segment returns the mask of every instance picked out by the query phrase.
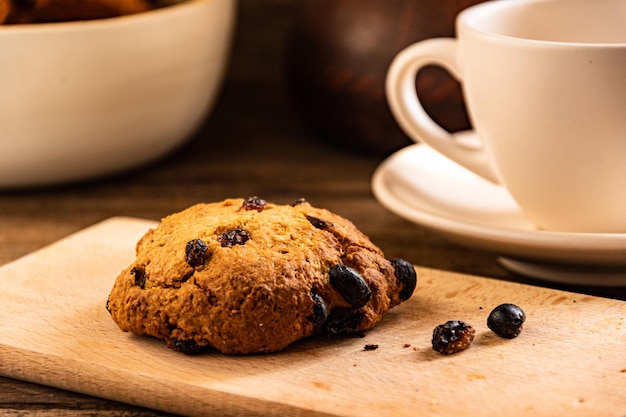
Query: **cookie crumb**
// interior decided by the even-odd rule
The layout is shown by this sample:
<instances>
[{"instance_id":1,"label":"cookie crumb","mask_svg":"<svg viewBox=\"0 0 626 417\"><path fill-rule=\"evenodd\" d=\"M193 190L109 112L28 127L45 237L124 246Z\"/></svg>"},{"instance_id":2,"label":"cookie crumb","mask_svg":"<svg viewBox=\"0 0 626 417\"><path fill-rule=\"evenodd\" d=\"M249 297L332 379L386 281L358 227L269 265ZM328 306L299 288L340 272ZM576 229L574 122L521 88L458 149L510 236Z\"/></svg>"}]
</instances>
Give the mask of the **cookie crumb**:
<instances>
[{"instance_id":1,"label":"cookie crumb","mask_svg":"<svg viewBox=\"0 0 626 417\"><path fill-rule=\"evenodd\" d=\"M474 328L467 323L459 320L451 320L434 328L433 332L432 345L433 350L443 354L453 354L467 349L473 341L476 333Z\"/></svg>"},{"instance_id":2,"label":"cookie crumb","mask_svg":"<svg viewBox=\"0 0 626 417\"><path fill-rule=\"evenodd\" d=\"M366 351L370 351L378 349L380 347L376 344L367 344L364 346L364 350Z\"/></svg>"}]
</instances>

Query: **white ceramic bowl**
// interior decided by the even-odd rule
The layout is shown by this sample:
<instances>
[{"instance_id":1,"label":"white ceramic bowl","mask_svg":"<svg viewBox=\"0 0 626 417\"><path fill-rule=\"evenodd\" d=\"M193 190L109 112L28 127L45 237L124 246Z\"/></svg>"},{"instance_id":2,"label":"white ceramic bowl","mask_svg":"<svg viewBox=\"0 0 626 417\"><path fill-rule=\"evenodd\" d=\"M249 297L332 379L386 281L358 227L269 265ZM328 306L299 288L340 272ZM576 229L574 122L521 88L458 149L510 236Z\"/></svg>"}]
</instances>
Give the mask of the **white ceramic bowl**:
<instances>
[{"instance_id":1,"label":"white ceramic bowl","mask_svg":"<svg viewBox=\"0 0 626 417\"><path fill-rule=\"evenodd\" d=\"M172 150L192 136L210 112L218 93L228 60L236 9L236 0L189 0L180 4L143 13L115 18L75 22L0 26L0 187L5 188L50 184L89 178L122 170L153 160Z\"/></svg>"}]
</instances>

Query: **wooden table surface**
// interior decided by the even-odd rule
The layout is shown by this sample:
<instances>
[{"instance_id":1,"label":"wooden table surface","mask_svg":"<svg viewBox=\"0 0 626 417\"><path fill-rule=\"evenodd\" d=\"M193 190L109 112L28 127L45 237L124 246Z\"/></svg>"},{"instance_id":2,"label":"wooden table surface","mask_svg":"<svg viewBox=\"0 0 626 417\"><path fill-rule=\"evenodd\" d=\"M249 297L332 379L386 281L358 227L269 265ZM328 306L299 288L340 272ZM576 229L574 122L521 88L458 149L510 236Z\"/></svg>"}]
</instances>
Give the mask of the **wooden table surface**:
<instances>
[{"instance_id":1,"label":"wooden table surface","mask_svg":"<svg viewBox=\"0 0 626 417\"><path fill-rule=\"evenodd\" d=\"M333 144L309 125L299 112L288 84L285 67L287 38L293 21L295 0L242 0L231 64L217 107L198 135L182 147L158 162L118 175L83 183L33 189L0 191L0 266L97 222L113 216L130 216L155 220L198 202L256 195L278 203L289 203L302 196L315 205L328 208L350 219L381 247L389 258L401 257L421 266L554 287L551 283L530 280L511 275L496 264L496 255L459 247L418 226L404 220L387 211L373 197L370 186L371 174L385 156L356 152ZM156 416L165 414L127 405L6 378L0 378L0 415L65 415ZM567 287L562 285L557 288L626 300L626 288Z\"/></svg>"}]
</instances>

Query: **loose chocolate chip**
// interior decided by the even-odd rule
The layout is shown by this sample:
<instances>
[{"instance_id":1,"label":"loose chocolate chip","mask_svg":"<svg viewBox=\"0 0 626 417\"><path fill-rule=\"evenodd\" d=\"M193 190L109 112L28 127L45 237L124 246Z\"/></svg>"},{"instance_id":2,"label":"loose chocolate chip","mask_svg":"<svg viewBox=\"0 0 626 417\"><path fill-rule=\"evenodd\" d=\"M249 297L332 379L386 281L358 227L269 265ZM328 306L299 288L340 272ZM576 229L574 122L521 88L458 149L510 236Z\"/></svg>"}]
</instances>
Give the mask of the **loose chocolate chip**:
<instances>
[{"instance_id":1,"label":"loose chocolate chip","mask_svg":"<svg viewBox=\"0 0 626 417\"><path fill-rule=\"evenodd\" d=\"M314 302L313 310L313 314L306 318L316 325L323 324L326 320L328 316L328 312L326 303L320 295L312 292L310 294Z\"/></svg>"},{"instance_id":2,"label":"loose chocolate chip","mask_svg":"<svg viewBox=\"0 0 626 417\"><path fill-rule=\"evenodd\" d=\"M255 196L253 197L249 197L244 200L242 207L246 210L257 210L258 212L262 212L266 207L267 206L267 202L265 200Z\"/></svg>"},{"instance_id":3,"label":"loose chocolate chip","mask_svg":"<svg viewBox=\"0 0 626 417\"><path fill-rule=\"evenodd\" d=\"M475 329L470 325L462 321L449 321L438 326L433 330L432 345L433 349L438 352L444 354L452 354L467 349L474 339L475 333Z\"/></svg>"},{"instance_id":4,"label":"loose chocolate chip","mask_svg":"<svg viewBox=\"0 0 626 417\"><path fill-rule=\"evenodd\" d=\"M417 281L417 275L413 265L405 260L401 259L394 259L390 262L393 264L396 278L402 283L403 287L399 294L400 300L405 300L409 299L412 295L416 287Z\"/></svg>"},{"instance_id":5,"label":"loose chocolate chip","mask_svg":"<svg viewBox=\"0 0 626 417\"><path fill-rule=\"evenodd\" d=\"M332 226L332 223L326 221L315 217L314 216L306 215L307 220L317 229L326 230L331 226Z\"/></svg>"},{"instance_id":6,"label":"loose chocolate chip","mask_svg":"<svg viewBox=\"0 0 626 417\"><path fill-rule=\"evenodd\" d=\"M303 204L307 202L305 198L298 198L293 204L292 202L292 207L294 207L298 205Z\"/></svg>"},{"instance_id":7,"label":"loose chocolate chip","mask_svg":"<svg viewBox=\"0 0 626 417\"><path fill-rule=\"evenodd\" d=\"M245 230L239 229L235 229L221 235L218 239L222 247L231 247L237 244L239 245L243 245L250 239L250 235Z\"/></svg>"},{"instance_id":8,"label":"loose chocolate chip","mask_svg":"<svg viewBox=\"0 0 626 417\"><path fill-rule=\"evenodd\" d=\"M333 335L347 334L354 333L359 333L358 329L362 321L364 316L363 312L359 309L339 308L335 308L329 315L323 327L326 334Z\"/></svg>"},{"instance_id":9,"label":"loose chocolate chip","mask_svg":"<svg viewBox=\"0 0 626 417\"><path fill-rule=\"evenodd\" d=\"M186 261L191 267L195 268L204 264L209 258L208 247L201 239L195 239L186 243L185 254L186 252Z\"/></svg>"},{"instance_id":10,"label":"loose chocolate chip","mask_svg":"<svg viewBox=\"0 0 626 417\"><path fill-rule=\"evenodd\" d=\"M131 270L131 274L135 275L134 276L135 281L135 285L139 286L141 289L145 289L146 279L145 269L138 267L133 267Z\"/></svg>"},{"instance_id":11,"label":"loose chocolate chip","mask_svg":"<svg viewBox=\"0 0 626 417\"><path fill-rule=\"evenodd\" d=\"M198 345L194 340L183 340L173 337L168 340L168 347L178 352L190 355L194 355L200 353L203 349L203 347Z\"/></svg>"},{"instance_id":12,"label":"loose chocolate chip","mask_svg":"<svg viewBox=\"0 0 626 417\"><path fill-rule=\"evenodd\" d=\"M352 308L359 308L364 306L371 299L372 293L367 283L359 273L350 267L343 265L335 265L329 270L330 283L333 288L337 291Z\"/></svg>"},{"instance_id":13,"label":"loose chocolate chip","mask_svg":"<svg viewBox=\"0 0 626 417\"><path fill-rule=\"evenodd\" d=\"M517 337L521 332L526 316L523 310L518 305L506 303L498 306L488 315L487 325L491 330L499 336L504 338L511 339Z\"/></svg>"}]
</instances>

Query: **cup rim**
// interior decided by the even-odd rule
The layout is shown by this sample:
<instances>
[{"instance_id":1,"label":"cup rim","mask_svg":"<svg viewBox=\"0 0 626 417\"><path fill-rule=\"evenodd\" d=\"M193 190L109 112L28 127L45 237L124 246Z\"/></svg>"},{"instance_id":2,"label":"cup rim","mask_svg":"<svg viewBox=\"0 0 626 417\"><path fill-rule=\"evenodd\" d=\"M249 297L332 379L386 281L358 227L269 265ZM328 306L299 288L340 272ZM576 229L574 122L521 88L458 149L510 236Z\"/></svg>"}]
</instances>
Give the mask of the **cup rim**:
<instances>
[{"instance_id":1,"label":"cup rim","mask_svg":"<svg viewBox=\"0 0 626 417\"><path fill-rule=\"evenodd\" d=\"M540 39L528 37L517 36L483 28L476 24L476 19L489 13L499 13L500 11L507 10L530 4L535 4L544 5L548 3L571 3L577 1L588 5L592 3L596 6L603 3L624 4L626 7L626 0L503 0L491 1L491 0L470 6L459 13L456 19L457 36L463 29L491 38L509 42L514 42L538 46L588 48L613 48L617 49L626 47L626 41L622 42L592 42Z\"/></svg>"}]
</instances>

